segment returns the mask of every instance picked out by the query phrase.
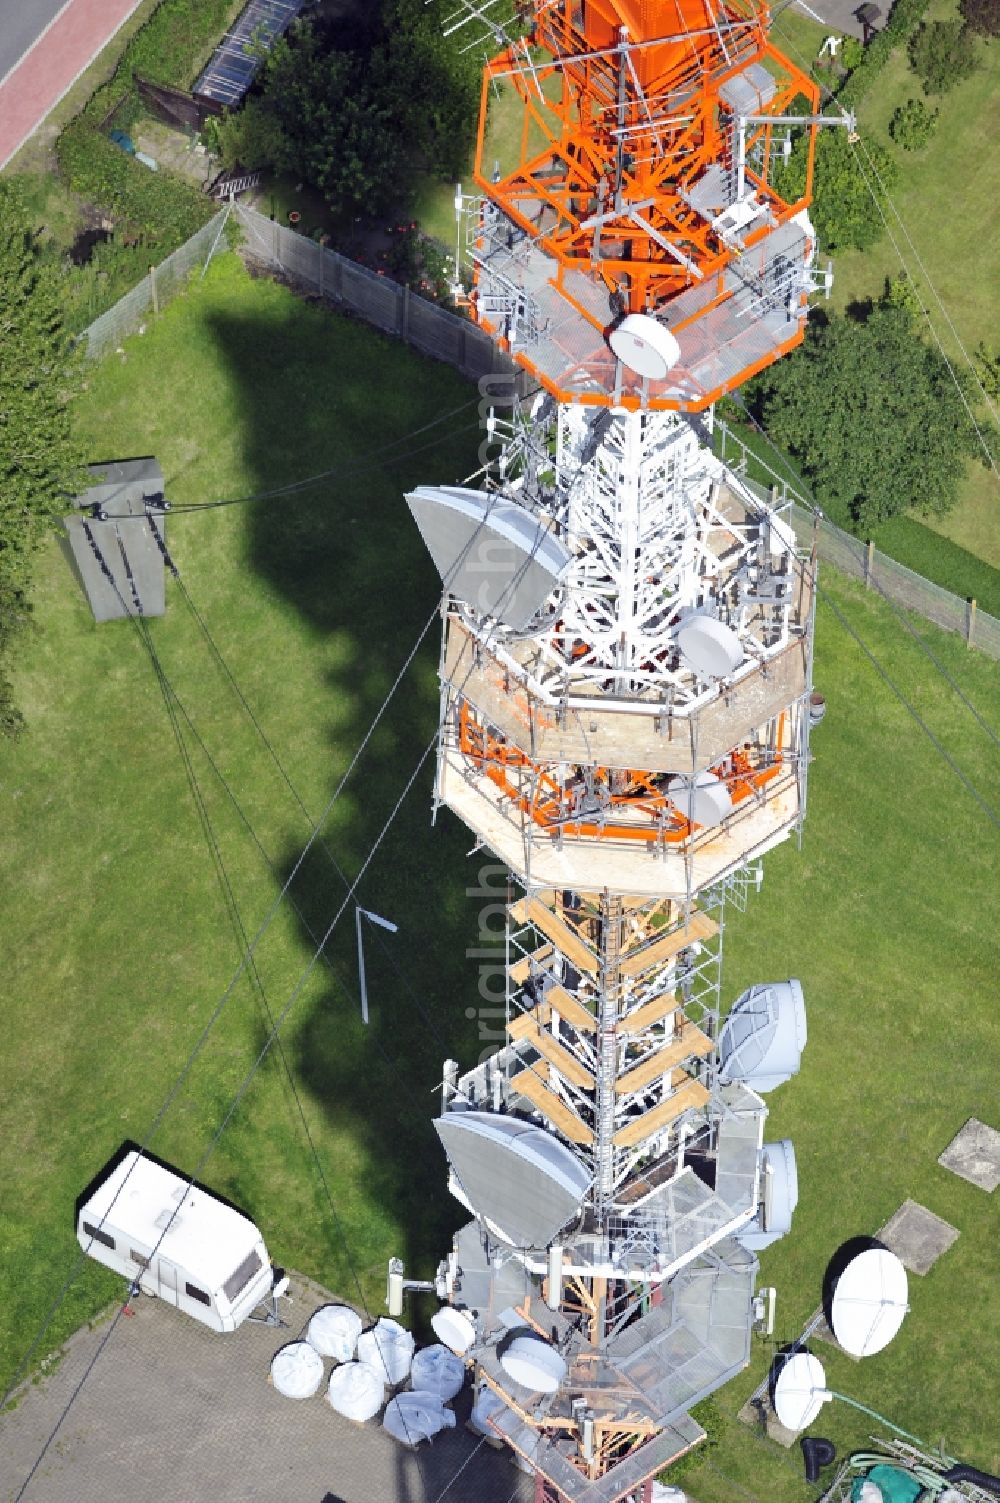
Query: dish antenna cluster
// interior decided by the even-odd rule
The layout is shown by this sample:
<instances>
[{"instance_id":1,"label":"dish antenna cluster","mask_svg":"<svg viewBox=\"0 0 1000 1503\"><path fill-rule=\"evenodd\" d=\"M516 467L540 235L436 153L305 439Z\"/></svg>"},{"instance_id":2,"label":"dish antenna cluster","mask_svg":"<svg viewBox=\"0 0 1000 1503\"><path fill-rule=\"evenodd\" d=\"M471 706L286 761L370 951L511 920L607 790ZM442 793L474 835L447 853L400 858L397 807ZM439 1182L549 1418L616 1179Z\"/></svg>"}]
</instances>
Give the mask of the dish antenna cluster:
<instances>
[{"instance_id":1,"label":"dish antenna cluster","mask_svg":"<svg viewBox=\"0 0 1000 1503\"><path fill-rule=\"evenodd\" d=\"M908 1283L905 1269L898 1256L874 1240L851 1258L835 1277L830 1304L830 1324L837 1342L851 1357L862 1358L880 1353L898 1334L908 1310ZM796 1351L782 1361L774 1382L773 1400L776 1418L787 1429L796 1433L810 1427L827 1401L836 1398L852 1405L856 1401L828 1389L823 1364L808 1351Z\"/></svg>"},{"instance_id":2,"label":"dish antenna cluster","mask_svg":"<svg viewBox=\"0 0 1000 1503\"><path fill-rule=\"evenodd\" d=\"M717 398L802 341L817 243L804 198L788 203L772 182L772 126L799 120L811 149L820 118L789 115L797 98L818 109L817 87L769 43L766 6L667 0L535 0L507 25L501 9L463 4L446 24L501 48L485 68L483 110L495 89L514 89L525 109L524 155L502 164L477 159L477 198L455 197L467 234L470 313L529 377L534 396L489 417L498 458L466 486L419 485L407 499L444 586L441 719L434 807L448 806L511 873L506 1042L497 1054L465 1073L447 1061L439 1130L453 1193L470 1215L438 1273L437 1334L478 1371L477 1417L536 1475L540 1498L640 1500L657 1472L704 1437L689 1408L745 1367L754 1315L757 1250L788 1230L798 1190L791 1144L764 1144L765 1093L795 1073L807 1036L800 984L782 980L751 989L720 1033L721 943L726 899L744 901L763 854L801 827L806 805L815 561L800 553L790 521L712 452L710 410Z\"/></svg>"}]
</instances>

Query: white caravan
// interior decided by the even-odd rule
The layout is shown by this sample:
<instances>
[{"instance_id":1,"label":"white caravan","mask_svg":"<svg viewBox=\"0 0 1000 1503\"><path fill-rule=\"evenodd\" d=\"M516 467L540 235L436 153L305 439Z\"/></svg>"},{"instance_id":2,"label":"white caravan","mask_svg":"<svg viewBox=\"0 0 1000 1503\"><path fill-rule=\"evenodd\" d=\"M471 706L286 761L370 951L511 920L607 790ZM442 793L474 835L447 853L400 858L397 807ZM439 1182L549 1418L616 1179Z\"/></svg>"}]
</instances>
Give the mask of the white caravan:
<instances>
[{"instance_id":1,"label":"white caravan","mask_svg":"<svg viewBox=\"0 0 1000 1503\"><path fill-rule=\"evenodd\" d=\"M217 1331L234 1331L272 1291L273 1273L261 1232L247 1217L202 1189L191 1188L181 1176L134 1151L130 1152L89 1198L78 1214L77 1237L85 1253L137 1284L144 1293L157 1296Z\"/></svg>"}]
</instances>

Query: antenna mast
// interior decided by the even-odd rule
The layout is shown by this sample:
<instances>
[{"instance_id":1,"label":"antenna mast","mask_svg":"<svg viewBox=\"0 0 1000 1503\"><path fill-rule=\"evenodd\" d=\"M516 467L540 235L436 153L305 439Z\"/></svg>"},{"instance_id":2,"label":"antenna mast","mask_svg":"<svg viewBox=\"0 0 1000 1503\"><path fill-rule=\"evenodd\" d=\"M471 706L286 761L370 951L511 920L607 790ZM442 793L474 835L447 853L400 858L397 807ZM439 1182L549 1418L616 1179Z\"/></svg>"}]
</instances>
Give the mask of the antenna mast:
<instances>
[{"instance_id":1,"label":"antenna mast","mask_svg":"<svg viewBox=\"0 0 1000 1503\"><path fill-rule=\"evenodd\" d=\"M519 894L507 905L506 1045L463 1076L448 1062L437 1128L450 1163L450 1190L471 1214L438 1276L449 1307L434 1318L475 1369L478 1423L507 1442L536 1480L538 1503L645 1503L655 1474L704 1437L689 1408L744 1368L749 1356L758 1250L789 1229L797 1193L791 1143L764 1144L765 1093L796 1072L807 1032L799 982L763 983L741 996L720 1023L721 953L727 901L744 907L765 853L800 828L805 815L815 564L799 552L786 510L712 452L712 404L802 341L817 246L807 211L818 88L768 42L768 10L756 0L535 0L503 19L503 5L462 6L445 28L476 27L503 48L485 67L473 200L455 199L468 221L471 314L530 377L535 397L490 420L501 454L472 487L420 486L407 500L446 586L437 795L511 873ZM517 162L484 161L487 102L496 86L516 89L525 118ZM784 202L770 179L791 122L809 132L809 178L801 200Z\"/></svg>"}]
</instances>

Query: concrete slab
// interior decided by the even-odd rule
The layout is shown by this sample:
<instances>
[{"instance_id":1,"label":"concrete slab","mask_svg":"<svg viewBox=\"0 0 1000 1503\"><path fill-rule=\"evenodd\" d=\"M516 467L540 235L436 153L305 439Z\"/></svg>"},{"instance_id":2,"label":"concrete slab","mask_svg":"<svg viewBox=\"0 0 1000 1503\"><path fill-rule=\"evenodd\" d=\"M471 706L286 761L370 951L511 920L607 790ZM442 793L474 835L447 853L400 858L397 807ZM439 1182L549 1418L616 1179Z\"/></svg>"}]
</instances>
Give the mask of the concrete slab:
<instances>
[{"instance_id":1,"label":"concrete slab","mask_svg":"<svg viewBox=\"0 0 1000 1503\"><path fill-rule=\"evenodd\" d=\"M458 1426L414 1453L399 1445L375 1422L358 1426L334 1414L321 1395L299 1402L282 1398L267 1382L272 1354L305 1327L318 1305L336 1296L305 1293L293 1277L293 1329L286 1332L248 1324L230 1335L219 1335L148 1297L138 1299L133 1317L120 1319L101 1357L94 1361L108 1323L76 1333L55 1371L25 1389L16 1408L0 1419L0 1501L13 1501L78 1386L82 1385L57 1435L23 1494L25 1503L121 1503L138 1497L182 1503L438 1503L530 1503L534 1486L508 1460L464 1430L470 1399L468 1386L456 1402Z\"/></svg>"},{"instance_id":2,"label":"concrete slab","mask_svg":"<svg viewBox=\"0 0 1000 1503\"><path fill-rule=\"evenodd\" d=\"M759 1399L750 1399L738 1412L738 1420L759 1435L764 1435L785 1449L790 1449L797 1441L800 1433L789 1430L780 1423L767 1396Z\"/></svg>"},{"instance_id":3,"label":"concrete slab","mask_svg":"<svg viewBox=\"0 0 1000 1503\"><path fill-rule=\"evenodd\" d=\"M907 1270L918 1275L925 1275L943 1253L947 1251L960 1234L958 1230L913 1200L907 1199L877 1234L878 1239L899 1257Z\"/></svg>"},{"instance_id":4,"label":"concrete slab","mask_svg":"<svg viewBox=\"0 0 1000 1503\"><path fill-rule=\"evenodd\" d=\"M962 1128L938 1159L938 1163L962 1178L988 1193L992 1193L1000 1183L1000 1131L972 1117Z\"/></svg>"},{"instance_id":5,"label":"concrete slab","mask_svg":"<svg viewBox=\"0 0 1000 1503\"><path fill-rule=\"evenodd\" d=\"M823 1341L832 1346L856 1363L861 1359L855 1355L847 1352L839 1343L824 1314L821 1307L813 1317L810 1323L812 1336L816 1339Z\"/></svg>"}]
</instances>

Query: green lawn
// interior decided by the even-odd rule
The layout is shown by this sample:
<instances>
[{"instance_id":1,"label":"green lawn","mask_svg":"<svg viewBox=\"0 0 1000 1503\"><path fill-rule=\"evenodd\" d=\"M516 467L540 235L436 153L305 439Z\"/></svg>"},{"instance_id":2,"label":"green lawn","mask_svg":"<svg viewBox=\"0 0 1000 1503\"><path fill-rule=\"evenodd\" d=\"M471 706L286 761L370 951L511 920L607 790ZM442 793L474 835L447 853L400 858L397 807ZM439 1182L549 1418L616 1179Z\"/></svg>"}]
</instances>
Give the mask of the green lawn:
<instances>
[{"instance_id":1,"label":"green lawn","mask_svg":"<svg viewBox=\"0 0 1000 1503\"><path fill-rule=\"evenodd\" d=\"M835 619L831 602L854 624L969 778L995 803L999 759L984 733L880 602L827 574L819 610L815 677L830 709L815 737L804 851L790 843L768 857L764 893L728 926L727 1000L751 981L798 974L806 987L811 1036L801 1075L773 1096L768 1138L795 1138L802 1195L793 1235L764 1257L763 1280L779 1286L779 1337L791 1338L818 1303L823 1268L840 1241L877 1228L908 1194L960 1227L959 1243L926 1279L913 1279L911 1317L893 1348L859 1367L829 1354L830 1382L987 1469L999 1465L988 1403L1000 1346L968 1292L986 1285L994 1246L990 1198L939 1169L935 1157L970 1114L994 1116L998 1017L990 999L997 958L991 914L997 849L985 817ZM92 370L78 418L95 459L153 451L162 461L174 503L234 496L333 466L333 478L300 497L170 517L168 539L183 576L311 810L323 807L436 599L437 585L401 495L417 479L455 481L475 465L475 393L451 372L244 271L227 255L125 353ZM18 684L31 729L20 744L0 748L7 1044L0 1066L0 1348L4 1378L14 1369L73 1260L72 1200L126 1136L140 1139L235 968L237 949L149 664L130 624L95 626L55 545L40 566L36 632L26 645ZM277 1061L262 1070L202 1176L258 1218L273 1254L351 1296L355 1269L376 1311L390 1253L427 1277L458 1218L430 1122L441 1059L476 1057L475 962L463 956L479 939L469 835L448 814L431 830L426 772L406 802L361 888L363 901L399 923L399 934L368 947L373 1026L361 1028L355 993L316 974L292 1010L284 1042L352 1256L346 1257ZM165 669L281 873L290 870L305 826L172 587L168 615L150 628ZM436 625L327 825L344 869L356 872L437 722ZM259 999L242 983L152 1143L155 1152L191 1169L258 1049L264 1027ZM721 1446L689 1481L698 1503L806 1503L799 1462L731 1421L767 1359L758 1346L752 1371L719 1396L727 1427ZM248 930L257 929L277 885L197 748L191 751ZM313 949L301 922L286 906L259 949L270 1006L282 1006ZM1000 723L995 665L920 624L979 712ZM94 1313L120 1286L88 1263L42 1350ZM318 857L292 886L311 924L329 921L341 889ZM464 401L469 410L392 455L392 442ZM821 1427L845 1444L869 1433L840 1408ZM338 966L353 979L353 926L342 925L330 946Z\"/></svg>"},{"instance_id":2,"label":"green lawn","mask_svg":"<svg viewBox=\"0 0 1000 1503\"><path fill-rule=\"evenodd\" d=\"M889 231L869 252L843 252L836 256L832 306L839 309L880 296L886 278L899 275L903 262L928 311L944 351L975 389L966 359L981 340L991 349L1000 348L1000 307L995 291L1000 284L1000 237L996 232L995 205L1000 194L1000 157L989 131L1000 83L1000 50L979 42L981 68L944 95L926 99L940 114L936 133L924 149L913 153L892 147L900 166L899 184L891 194L896 214L888 211ZM984 464L970 465L957 505L947 516L927 520L927 527L996 567L1000 567L1000 482ZM911 98L924 98L921 82L910 68L904 49L898 49L859 109L860 122L880 140L889 144L888 125L895 108ZM930 0L927 20L949 19L959 15L956 0ZM996 441L987 428L984 435L994 451ZM956 170L956 163L970 163L969 170Z\"/></svg>"},{"instance_id":3,"label":"green lawn","mask_svg":"<svg viewBox=\"0 0 1000 1503\"><path fill-rule=\"evenodd\" d=\"M899 181L891 196L912 246L890 212L891 229L950 358L961 360L961 353L916 261L917 254L965 347L971 351L980 339L995 347L1000 341L1000 315L994 290L1000 283L1000 244L995 233L995 205L1000 194L1000 155L989 147L988 125L1000 82L1000 58L995 47L979 43L981 68L943 95L927 97L902 48L897 50L858 110L859 122L883 142L889 142L888 125L895 108L910 98L922 98L941 114L935 135L924 149L913 153L890 145L900 165ZM871 251L841 253L835 260L834 306L841 307L880 294L886 277L900 273L900 257L887 234ZM931 0L926 14L929 21L958 17L957 0ZM955 170L960 162L974 164L974 171Z\"/></svg>"}]
</instances>

